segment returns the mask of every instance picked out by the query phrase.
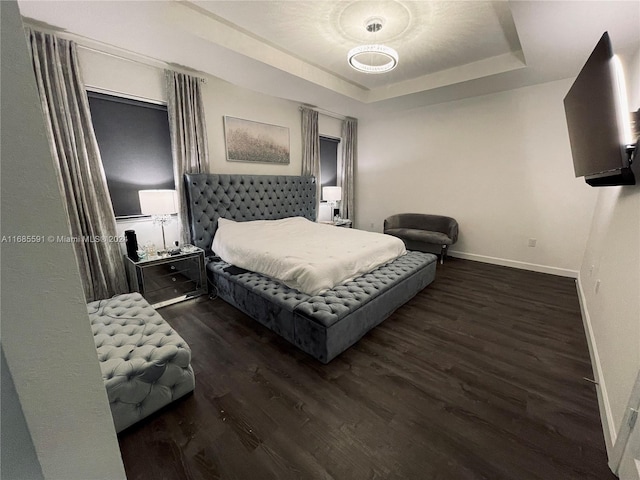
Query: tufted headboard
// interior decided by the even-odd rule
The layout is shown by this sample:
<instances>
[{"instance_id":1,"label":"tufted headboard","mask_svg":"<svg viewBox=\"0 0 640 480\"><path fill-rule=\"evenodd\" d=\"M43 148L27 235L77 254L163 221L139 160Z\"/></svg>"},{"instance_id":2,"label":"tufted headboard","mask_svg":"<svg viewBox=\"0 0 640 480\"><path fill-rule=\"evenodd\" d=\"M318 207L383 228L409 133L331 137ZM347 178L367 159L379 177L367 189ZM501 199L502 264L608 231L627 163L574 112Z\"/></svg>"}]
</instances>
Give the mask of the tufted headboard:
<instances>
[{"instance_id":1,"label":"tufted headboard","mask_svg":"<svg viewBox=\"0 0 640 480\"><path fill-rule=\"evenodd\" d=\"M316 177L302 176L250 175L228 174L184 174L185 186L188 208L188 216L192 243L205 250L207 254L211 254L211 246L219 217L240 221L261 220L270 220L296 216L301 216L316 221Z\"/></svg>"}]
</instances>

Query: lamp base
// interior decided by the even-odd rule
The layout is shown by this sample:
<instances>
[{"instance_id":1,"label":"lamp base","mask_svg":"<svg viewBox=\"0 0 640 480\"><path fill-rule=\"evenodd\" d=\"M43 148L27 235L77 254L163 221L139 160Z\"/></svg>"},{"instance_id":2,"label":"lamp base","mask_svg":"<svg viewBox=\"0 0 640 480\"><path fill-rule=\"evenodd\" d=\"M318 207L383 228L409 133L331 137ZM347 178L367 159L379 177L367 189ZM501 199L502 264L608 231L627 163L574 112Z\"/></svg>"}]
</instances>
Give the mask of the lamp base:
<instances>
[{"instance_id":1,"label":"lamp base","mask_svg":"<svg viewBox=\"0 0 640 480\"><path fill-rule=\"evenodd\" d=\"M161 225L162 232L163 246L162 250L159 250L155 253L160 257L164 257L169 256L169 252L166 245L165 228L165 224L169 223L170 219L170 215L158 215L153 217L154 223Z\"/></svg>"}]
</instances>

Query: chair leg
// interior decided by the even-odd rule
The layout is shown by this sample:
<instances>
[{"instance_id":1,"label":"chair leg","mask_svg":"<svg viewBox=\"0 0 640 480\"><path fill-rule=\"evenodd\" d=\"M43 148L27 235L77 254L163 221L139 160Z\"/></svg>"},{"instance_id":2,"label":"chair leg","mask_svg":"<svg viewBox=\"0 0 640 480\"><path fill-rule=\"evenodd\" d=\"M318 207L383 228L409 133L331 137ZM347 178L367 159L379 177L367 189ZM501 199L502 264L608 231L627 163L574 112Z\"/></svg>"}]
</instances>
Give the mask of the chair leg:
<instances>
[{"instance_id":1,"label":"chair leg","mask_svg":"<svg viewBox=\"0 0 640 480\"><path fill-rule=\"evenodd\" d=\"M447 245L442 245L441 252L441 262L439 263L443 264L444 262L444 260L447 254Z\"/></svg>"}]
</instances>

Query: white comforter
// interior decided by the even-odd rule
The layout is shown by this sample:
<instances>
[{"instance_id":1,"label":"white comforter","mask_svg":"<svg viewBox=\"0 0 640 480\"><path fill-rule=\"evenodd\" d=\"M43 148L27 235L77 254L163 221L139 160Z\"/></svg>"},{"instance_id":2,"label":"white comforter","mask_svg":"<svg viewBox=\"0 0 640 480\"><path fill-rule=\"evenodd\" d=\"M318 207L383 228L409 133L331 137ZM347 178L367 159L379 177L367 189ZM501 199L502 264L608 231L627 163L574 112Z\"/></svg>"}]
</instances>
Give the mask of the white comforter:
<instances>
[{"instance_id":1,"label":"white comforter","mask_svg":"<svg viewBox=\"0 0 640 480\"><path fill-rule=\"evenodd\" d=\"M261 273L276 279L288 286L310 295L314 295L367 272L406 253L404 243L398 238L388 235L315 223L301 217L295 217L278 220L264 220L240 222L220 218L211 249L226 262L245 269Z\"/></svg>"}]
</instances>

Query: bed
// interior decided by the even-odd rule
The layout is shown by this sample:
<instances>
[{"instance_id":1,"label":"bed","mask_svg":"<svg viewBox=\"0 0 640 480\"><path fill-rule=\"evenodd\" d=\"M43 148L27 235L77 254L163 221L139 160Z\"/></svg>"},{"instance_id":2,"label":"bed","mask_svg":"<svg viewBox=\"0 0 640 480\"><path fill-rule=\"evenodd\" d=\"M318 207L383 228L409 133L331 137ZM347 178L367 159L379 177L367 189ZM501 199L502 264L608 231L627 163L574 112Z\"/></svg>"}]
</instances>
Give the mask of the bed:
<instances>
[{"instance_id":1,"label":"bed","mask_svg":"<svg viewBox=\"0 0 640 480\"><path fill-rule=\"evenodd\" d=\"M436 255L411 251L329 289L306 293L260 273L245 270L215 257L212 246L219 218L243 222L255 220L274 220L299 217L316 222L316 183L314 177L294 176L208 174L185 174L185 183L191 239L193 244L205 250L208 257L207 276L220 297L323 363L327 363L347 349L435 279Z\"/></svg>"}]
</instances>

